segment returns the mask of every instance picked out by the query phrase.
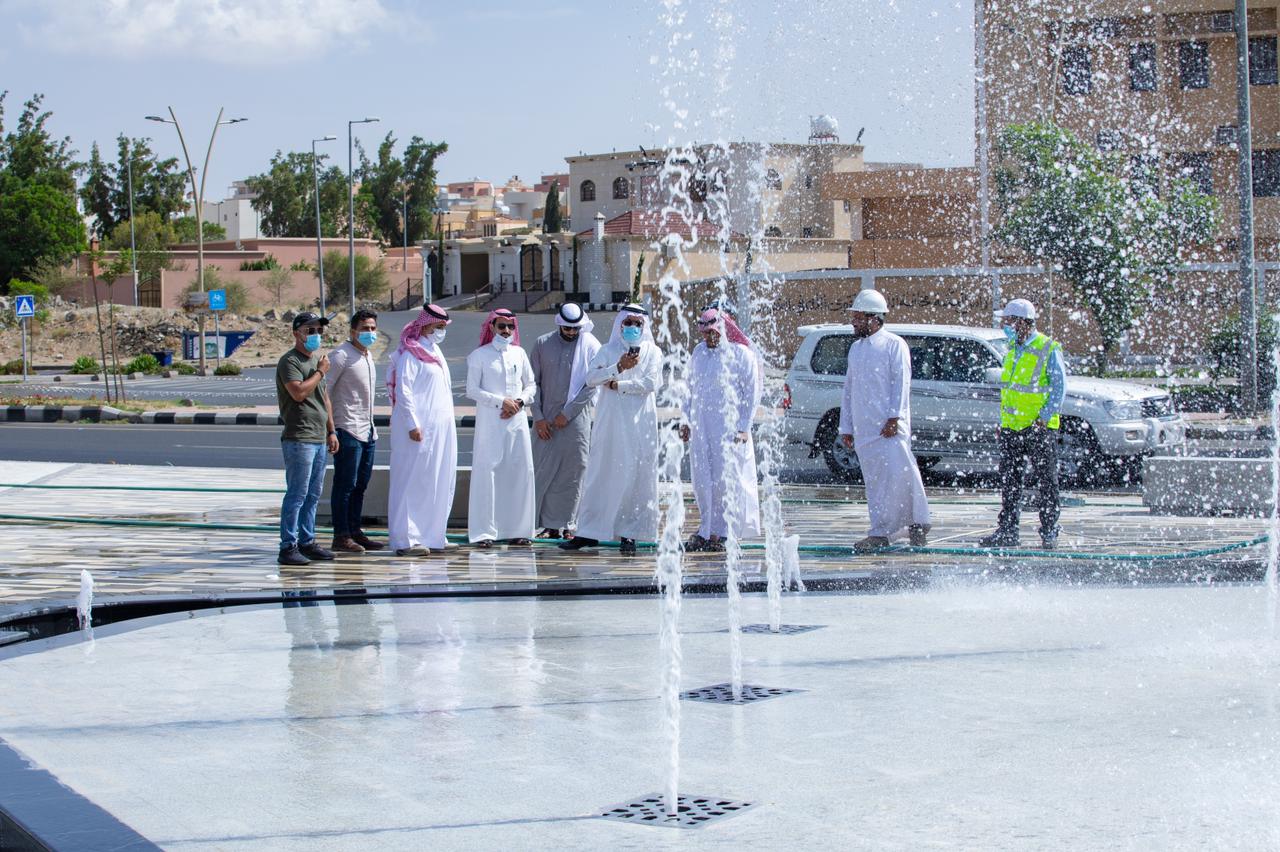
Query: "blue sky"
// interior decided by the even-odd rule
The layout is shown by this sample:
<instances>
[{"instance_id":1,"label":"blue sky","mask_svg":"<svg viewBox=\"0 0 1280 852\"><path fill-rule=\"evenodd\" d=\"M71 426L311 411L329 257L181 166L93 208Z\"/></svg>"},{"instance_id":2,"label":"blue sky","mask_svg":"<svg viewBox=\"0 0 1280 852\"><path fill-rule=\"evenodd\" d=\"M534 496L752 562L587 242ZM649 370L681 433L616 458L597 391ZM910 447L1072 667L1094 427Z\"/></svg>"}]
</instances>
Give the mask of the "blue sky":
<instances>
[{"instance_id":1,"label":"blue sky","mask_svg":"<svg viewBox=\"0 0 1280 852\"><path fill-rule=\"evenodd\" d=\"M83 156L95 140L109 150L117 133L150 137L165 156L180 152L172 128L142 120L173 105L193 147L202 151L218 108L251 121L221 130L211 163L209 197L217 198L232 179L263 171L275 149L308 150L311 138L333 133L341 139L324 146L345 166L346 120L376 114L383 123L356 129L370 150L388 129L403 141L415 134L449 143L450 152L438 163L442 180L524 178L564 170L566 155L717 138L799 142L807 135L809 114L830 113L838 119L846 142L863 126L867 160L959 165L972 163L972 1L837 0L668 0L412 3L401 0L0 0L7 33L0 47L0 88L8 89L7 113L10 123L30 93L44 92L55 132L70 135Z\"/></svg>"}]
</instances>

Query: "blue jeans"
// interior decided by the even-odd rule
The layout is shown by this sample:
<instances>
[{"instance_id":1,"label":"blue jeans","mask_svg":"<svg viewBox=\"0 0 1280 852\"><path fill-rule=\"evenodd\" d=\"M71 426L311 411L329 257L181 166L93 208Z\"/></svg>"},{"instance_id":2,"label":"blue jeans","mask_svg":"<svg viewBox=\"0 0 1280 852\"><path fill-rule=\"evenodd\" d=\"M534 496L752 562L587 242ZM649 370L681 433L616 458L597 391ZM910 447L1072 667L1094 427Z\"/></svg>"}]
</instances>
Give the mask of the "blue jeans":
<instances>
[{"instance_id":1,"label":"blue jeans","mask_svg":"<svg viewBox=\"0 0 1280 852\"><path fill-rule=\"evenodd\" d=\"M286 490L281 509L281 550L312 544L315 540L315 525L316 511L322 491L327 452L325 444L282 440L281 445L285 466Z\"/></svg>"},{"instance_id":2,"label":"blue jeans","mask_svg":"<svg viewBox=\"0 0 1280 852\"><path fill-rule=\"evenodd\" d=\"M362 510L366 489L373 472L376 440L364 442L345 430L337 429L339 450L334 459L334 472L331 496L331 510L335 538L346 537L361 531Z\"/></svg>"}]
</instances>

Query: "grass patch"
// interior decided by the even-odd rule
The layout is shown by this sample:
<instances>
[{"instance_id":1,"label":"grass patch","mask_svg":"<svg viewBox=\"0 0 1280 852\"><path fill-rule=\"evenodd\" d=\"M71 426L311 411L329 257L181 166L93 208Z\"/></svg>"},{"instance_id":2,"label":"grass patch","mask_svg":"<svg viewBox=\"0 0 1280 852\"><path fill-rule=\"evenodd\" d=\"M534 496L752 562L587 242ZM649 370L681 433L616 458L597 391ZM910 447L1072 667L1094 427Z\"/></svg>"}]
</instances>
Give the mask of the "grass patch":
<instances>
[{"instance_id":1,"label":"grass patch","mask_svg":"<svg viewBox=\"0 0 1280 852\"><path fill-rule=\"evenodd\" d=\"M128 400L122 403L108 403L100 396L80 397L58 397L36 394L34 395L8 395L0 396L0 406L108 406L122 411L138 413L148 411L194 409L212 410L220 407L199 403L185 404L179 399L165 400ZM236 406L231 408L239 410Z\"/></svg>"}]
</instances>

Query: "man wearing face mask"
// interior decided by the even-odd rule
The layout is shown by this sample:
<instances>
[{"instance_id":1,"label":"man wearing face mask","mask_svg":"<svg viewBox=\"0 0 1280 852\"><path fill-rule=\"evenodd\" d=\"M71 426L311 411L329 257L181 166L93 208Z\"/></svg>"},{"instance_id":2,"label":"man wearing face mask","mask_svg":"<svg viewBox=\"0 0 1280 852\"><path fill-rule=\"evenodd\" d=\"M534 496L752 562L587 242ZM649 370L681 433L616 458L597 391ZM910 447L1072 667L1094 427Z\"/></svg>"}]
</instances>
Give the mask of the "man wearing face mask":
<instances>
[{"instance_id":1,"label":"man wearing face mask","mask_svg":"<svg viewBox=\"0 0 1280 852\"><path fill-rule=\"evenodd\" d=\"M601 388L596 420L593 426L576 536L559 547L570 551L598 545L601 540L619 540L622 555L635 555L637 539L655 541L658 527L658 430L655 394L661 382L663 356L653 339L647 311L638 305L628 304L617 314L610 339L591 360L585 384Z\"/></svg>"},{"instance_id":2,"label":"man wearing face mask","mask_svg":"<svg viewBox=\"0 0 1280 852\"><path fill-rule=\"evenodd\" d=\"M376 371L370 349L377 340L377 314L369 310L358 310L350 320L350 338L329 353L330 369L327 382L339 446L334 462L333 484L331 490L331 510L334 529L332 550L353 553L382 549L383 545L368 538L360 528L365 491L372 475L377 434L373 419L374 391L376 384Z\"/></svg>"},{"instance_id":3,"label":"man wearing face mask","mask_svg":"<svg viewBox=\"0 0 1280 852\"><path fill-rule=\"evenodd\" d=\"M1059 502L1057 472L1057 442L1060 410L1065 396L1066 370L1060 344L1035 329L1036 311L1033 303L1024 299L1013 299L996 315L1003 320L1003 330L1010 344L1004 360L1001 382L1001 417L999 433L1002 506L996 531L980 541L983 547L1015 547L1020 543L1019 526L1024 466L1029 459L1040 490L1039 529L1043 549L1055 549L1058 535Z\"/></svg>"},{"instance_id":4,"label":"man wearing face mask","mask_svg":"<svg viewBox=\"0 0 1280 852\"><path fill-rule=\"evenodd\" d=\"M491 312L481 330L480 345L468 356L466 395L477 403L469 499L468 526L469 541L479 548L488 548L496 541L505 540L512 544L528 545L533 535L535 492L530 433L526 411L536 396L536 385L530 360L519 344L518 324L514 314L502 308Z\"/></svg>"},{"instance_id":5,"label":"man wearing face mask","mask_svg":"<svg viewBox=\"0 0 1280 852\"><path fill-rule=\"evenodd\" d=\"M593 408L599 389L586 384L587 368L601 345L592 333L593 323L577 303L565 302L556 315L557 330L539 337L530 358L538 390L532 408L536 438L533 446L537 522L543 538L569 538L569 528L576 526L576 517L590 442Z\"/></svg>"},{"instance_id":6,"label":"man wearing face mask","mask_svg":"<svg viewBox=\"0 0 1280 852\"><path fill-rule=\"evenodd\" d=\"M330 364L328 357L319 354L323 329L329 320L308 311L296 315L292 323L295 345L279 359L276 372L276 384L280 415L284 425L281 442L285 466L286 490L281 509L281 539L278 563L298 567L314 560L332 560L335 554L319 545L315 538L315 516L323 486L326 454L338 452L338 441L325 383Z\"/></svg>"}]
</instances>

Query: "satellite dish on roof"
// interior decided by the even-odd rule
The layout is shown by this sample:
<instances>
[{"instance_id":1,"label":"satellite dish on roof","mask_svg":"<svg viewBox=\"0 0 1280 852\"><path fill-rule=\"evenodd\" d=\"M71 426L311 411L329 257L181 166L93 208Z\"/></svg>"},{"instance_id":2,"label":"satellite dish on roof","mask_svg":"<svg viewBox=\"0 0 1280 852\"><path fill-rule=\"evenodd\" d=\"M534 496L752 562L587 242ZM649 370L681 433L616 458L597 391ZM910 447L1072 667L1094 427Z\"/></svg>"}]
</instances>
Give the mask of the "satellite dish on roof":
<instances>
[{"instance_id":1,"label":"satellite dish on roof","mask_svg":"<svg viewBox=\"0 0 1280 852\"><path fill-rule=\"evenodd\" d=\"M835 143L839 141L838 121L831 115L810 116L810 135L809 140L811 144L824 144Z\"/></svg>"}]
</instances>

